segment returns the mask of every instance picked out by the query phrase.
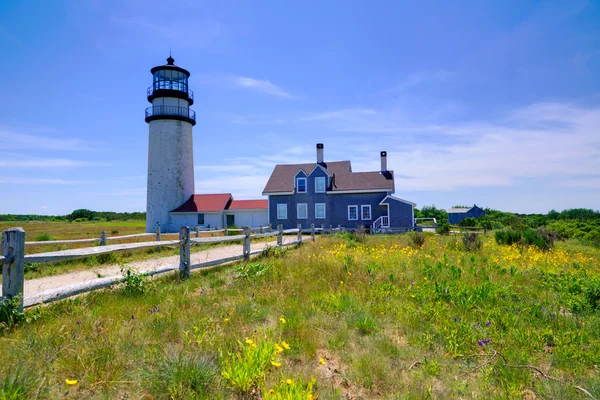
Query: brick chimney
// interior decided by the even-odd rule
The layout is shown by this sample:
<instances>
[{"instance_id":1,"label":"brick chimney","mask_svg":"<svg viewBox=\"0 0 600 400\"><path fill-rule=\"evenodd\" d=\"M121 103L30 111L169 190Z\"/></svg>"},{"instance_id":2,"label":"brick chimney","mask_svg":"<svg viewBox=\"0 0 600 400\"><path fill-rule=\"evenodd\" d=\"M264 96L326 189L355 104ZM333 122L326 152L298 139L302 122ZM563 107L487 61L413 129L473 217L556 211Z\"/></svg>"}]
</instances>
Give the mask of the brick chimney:
<instances>
[{"instance_id":1,"label":"brick chimney","mask_svg":"<svg viewBox=\"0 0 600 400\"><path fill-rule=\"evenodd\" d=\"M387 153L386 151L382 151L380 152L381 164L381 171L382 173L387 172Z\"/></svg>"},{"instance_id":2,"label":"brick chimney","mask_svg":"<svg viewBox=\"0 0 600 400\"><path fill-rule=\"evenodd\" d=\"M316 147L317 153L317 163L319 164L323 164L324 162L324 145L321 143L317 143Z\"/></svg>"}]
</instances>

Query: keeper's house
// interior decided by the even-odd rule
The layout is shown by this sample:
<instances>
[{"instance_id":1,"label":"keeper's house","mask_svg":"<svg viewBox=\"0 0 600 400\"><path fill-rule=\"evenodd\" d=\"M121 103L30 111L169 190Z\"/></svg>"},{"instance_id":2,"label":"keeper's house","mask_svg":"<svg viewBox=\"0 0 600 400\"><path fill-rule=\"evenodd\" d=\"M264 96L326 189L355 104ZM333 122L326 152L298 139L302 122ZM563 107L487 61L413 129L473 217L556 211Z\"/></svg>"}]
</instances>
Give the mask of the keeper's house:
<instances>
[{"instance_id":1,"label":"keeper's house","mask_svg":"<svg viewBox=\"0 0 600 400\"><path fill-rule=\"evenodd\" d=\"M468 208L461 207L457 207L451 208L447 210L448 216L448 220L451 225L456 225L466 218L478 218L486 215L485 211L481 208L475 205L472 207Z\"/></svg>"},{"instance_id":2,"label":"keeper's house","mask_svg":"<svg viewBox=\"0 0 600 400\"><path fill-rule=\"evenodd\" d=\"M412 229L414 225L414 203L392 196L395 190L394 173L387 169L387 152L381 151L381 171L365 172L353 172L350 161L338 161L324 162L324 145L320 143L316 145L317 155L316 163L276 165L263 191L263 195L268 195L268 221L274 228L281 223L285 229L294 228L299 224L308 229L313 223L317 228L323 224L327 227L340 225L353 230L361 225L375 232L380 232L392 229Z\"/></svg>"}]
</instances>

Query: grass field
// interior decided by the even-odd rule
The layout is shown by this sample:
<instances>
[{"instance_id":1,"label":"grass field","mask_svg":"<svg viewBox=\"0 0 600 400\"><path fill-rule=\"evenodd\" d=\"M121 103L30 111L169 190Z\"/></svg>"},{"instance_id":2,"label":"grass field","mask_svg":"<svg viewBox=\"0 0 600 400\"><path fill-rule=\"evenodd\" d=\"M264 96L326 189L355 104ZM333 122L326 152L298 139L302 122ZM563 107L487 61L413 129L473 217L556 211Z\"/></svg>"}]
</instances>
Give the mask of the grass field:
<instances>
[{"instance_id":1,"label":"grass field","mask_svg":"<svg viewBox=\"0 0 600 400\"><path fill-rule=\"evenodd\" d=\"M535 248L496 245L492 237L484 237L481 249L466 252L460 237L428 236L420 248L411 235L367 237L363 243L348 235L322 239L283 253L278 250L249 263L194 273L189 281L178 283L173 275L151 281L136 278L116 289L98 292L27 312L28 320L0 335L0 395L8 398L193 399L237 398L300 399L379 398L383 399L512 398L517 399L600 398L600 250L570 242L559 242L555 250L544 252Z\"/></svg>"}]
</instances>

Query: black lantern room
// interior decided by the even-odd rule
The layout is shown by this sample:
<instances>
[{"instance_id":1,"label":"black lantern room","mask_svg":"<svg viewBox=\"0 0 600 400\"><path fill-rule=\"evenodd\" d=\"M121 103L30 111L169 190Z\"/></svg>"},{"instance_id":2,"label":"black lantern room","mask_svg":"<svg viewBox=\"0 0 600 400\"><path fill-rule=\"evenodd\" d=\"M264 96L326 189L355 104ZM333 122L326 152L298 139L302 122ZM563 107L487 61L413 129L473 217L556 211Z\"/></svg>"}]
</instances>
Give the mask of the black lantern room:
<instances>
[{"instance_id":1,"label":"black lantern room","mask_svg":"<svg viewBox=\"0 0 600 400\"><path fill-rule=\"evenodd\" d=\"M173 119L186 121L195 126L195 112L188 107L194 103L194 95L188 86L189 71L175 65L173 57L169 56L166 65L157 66L151 69L153 77L153 84L147 90L147 99L153 106L146 109L146 122L161 119Z\"/></svg>"}]
</instances>

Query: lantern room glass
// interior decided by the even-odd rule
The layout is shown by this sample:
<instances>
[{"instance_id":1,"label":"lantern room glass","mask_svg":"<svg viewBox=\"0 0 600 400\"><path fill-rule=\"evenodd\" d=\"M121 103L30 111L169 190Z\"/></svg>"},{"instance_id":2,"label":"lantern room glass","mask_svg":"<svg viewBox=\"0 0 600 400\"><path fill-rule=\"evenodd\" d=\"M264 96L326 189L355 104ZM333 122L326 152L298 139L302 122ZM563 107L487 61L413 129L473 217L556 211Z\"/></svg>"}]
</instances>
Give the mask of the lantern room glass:
<instances>
[{"instance_id":1,"label":"lantern room glass","mask_svg":"<svg viewBox=\"0 0 600 400\"><path fill-rule=\"evenodd\" d=\"M187 80L187 75L180 71L175 70L168 68L160 69L154 72L153 77L153 82L154 90L164 89L175 90L186 92L188 91Z\"/></svg>"}]
</instances>

